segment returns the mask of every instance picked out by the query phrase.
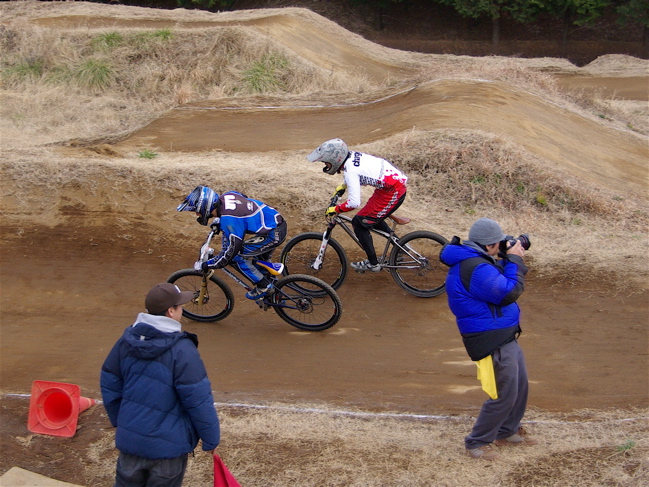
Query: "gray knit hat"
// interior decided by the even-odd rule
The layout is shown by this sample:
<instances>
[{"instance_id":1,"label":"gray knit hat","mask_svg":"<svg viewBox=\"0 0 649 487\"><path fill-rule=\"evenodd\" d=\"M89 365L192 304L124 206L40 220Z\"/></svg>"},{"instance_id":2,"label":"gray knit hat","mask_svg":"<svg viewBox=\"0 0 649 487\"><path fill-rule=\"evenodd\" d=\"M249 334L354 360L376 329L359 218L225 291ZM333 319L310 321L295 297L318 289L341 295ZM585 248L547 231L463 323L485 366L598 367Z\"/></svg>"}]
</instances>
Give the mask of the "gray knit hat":
<instances>
[{"instance_id":1,"label":"gray knit hat","mask_svg":"<svg viewBox=\"0 0 649 487\"><path fill-rule=\"evenodd\" d=\"M482 245L490 245L504 240L506 236L502 231L501 228L497 222L489 218L483 217L478 220L471 226L468 237L470 241L472 241Z\"/></svg>"}]
</instances>

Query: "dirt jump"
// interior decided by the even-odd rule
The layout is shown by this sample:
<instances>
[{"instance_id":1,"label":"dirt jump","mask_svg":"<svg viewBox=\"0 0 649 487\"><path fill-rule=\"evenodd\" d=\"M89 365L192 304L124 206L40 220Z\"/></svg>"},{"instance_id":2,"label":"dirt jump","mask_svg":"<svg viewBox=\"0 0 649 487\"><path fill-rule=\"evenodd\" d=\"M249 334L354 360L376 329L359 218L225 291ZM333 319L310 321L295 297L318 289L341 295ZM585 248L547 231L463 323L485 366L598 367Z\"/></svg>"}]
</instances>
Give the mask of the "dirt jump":
<instances>
[{"instance_id":1,"label":"dirt jump","mask_svg":"<svg viewBox=\"0 0 649 487\"><path fill-rule=\"evenodd\" d=\"M126 135L105 134L103 142L116 157L147 147L186 160L205 155L237 164L252 154L280 161L288 153L298 159L326 138L342 134L350 145L369 143L413 129L482 129L514 141L535 156L575 177L641 201L647 200L647 139L628 130L607 126L510 84L477 79L408 80L421 58L393 50L374 52L360 37L314 27L314 16L299 9L226 13L218 19L187 11L171 21L152 13L127 16L128 9L110 10L114 16L94 16L72 2L28 20L44 29L206 28L212 25L233 25L261 32L311 64L329 63L327 69L356 71L368 78L394 78L399 84L363 101L326 100L313 104L301 99L283 101L278 97L259 97L256 105L234 99L185 103ZM110 347L143 306L143 297L148 287L193 262L203 234L173 212L181 191L154 190L142 207L129 201L128 182L114 183L119 171L88 155L89 144L57 148L63 164L97 164L93 195L64 184L42 212L30 213L16 203L17 195L3 197L2 238L2 354L2 392L27 393L34 379L77 383L87 395L99 398L99 369ZM230 403L319 402L366 409L449 414L475 409L484 397L475 378L475 366L467 357L445 298L419 299L400 290L387 274L351 274L339 293L345 306L342 322L322 334L294 330L271 312L263 312L236 290L236 310L222 323L185 322L183 327L197 334L218 401ZM574 409L645 407L649 405L648 305L646 291L635 289L628 294L614 292L595 280L576 285L538 276L532 267L521 303L523 314L521 344L526 353L531 381L530 406L550 411L569 411ZM629 100L647 102L646 60L624 74L607 75L547 60L565 90L603 90ZM306 227L298 209L285 202L291 237L301 230L324 231L323 222ZM161 238L160 226L145 220L156 213L184 228L179 238ZM3 165L7 169L18 152L4 154ZM542 60L520 60L521 64L541 66ZM151 164L150 175L155 181L156 165ZM456 231L465 237L466 227Z\"/></svg>"},{"instance_id":2,"label":"dirt jump","mask_svg":"<svg viewBox=\"0 0 649 487\"><path fill-rule=\"evenodd\" d=\"M302 231L325 231L320 207L338 182L307 163L304 156L325 139L341 135L351 147L401 136L405 146L412 130L484 131L520 148L551 170L648 208L649 149L646 134L579 112L518 85L489 79L421 76L430 56L379 47L306 10L290 8L220 13L180 10L169 12L80 2L56 2L44 9L41 2L10 2L2 21L62 32L95 32L169 28L186 30L233 26L272 41L309 65L381 86L372 90L313 97L265 95L182 102L142 125L81 140L56 135L56 127L34 130L33 139L44 143L16 145L14 135L3 136L0 229L1 328L0 361L3 395L27 395L34 379L79 384L84 396L100 399L99 372L110 347L143 308L145 291L178 270L192 266L205 233L188 215L175 212L175 207L189 190L209 176L216 190L237 189L241 181L268 196L289 222L289 239ZM233 283L235 310L224 320L213 324L183 320L183 328L197 334L217 402L224 404L325 404L342 409L430 415L473 414L484 397L444 296L427 299L414 297L397 286L388 273L350 273L338 292L345 308L340 322L324 332L306 332L291 327L271 311L262 311ZM553 252L553 240L570 240L570 235L544 235L533 242L525 293L520 299L523 333L520 339L530 374L529 408L552 412L645 408L649 406L649 302L646 290L646 263L617 246L603 240L599 246L611 245L610 267L633 266L642 279L612 284L599 271L572 280L572 272L589 261L574 248L574 267L548 274L533 253ZM649 99L648 61L613 55L580 68L560 59L481 60L491 68L501 63L548 74L564 92L595 91L618 102L645 105ZM413 191L400 213L413 219L401 233L422 229L465 237L471 219L455 206L427 208L426 194ZM143 149L158 152L161 157L147 162L133 156ZM524 232L534 222L524 214L512 220ZM360 257L350 241L340 238L352 261ZM462 55L453 61L459 66L479 63ZM183 185L172 181L183 170Z\"/></svg>"}]
</instances>

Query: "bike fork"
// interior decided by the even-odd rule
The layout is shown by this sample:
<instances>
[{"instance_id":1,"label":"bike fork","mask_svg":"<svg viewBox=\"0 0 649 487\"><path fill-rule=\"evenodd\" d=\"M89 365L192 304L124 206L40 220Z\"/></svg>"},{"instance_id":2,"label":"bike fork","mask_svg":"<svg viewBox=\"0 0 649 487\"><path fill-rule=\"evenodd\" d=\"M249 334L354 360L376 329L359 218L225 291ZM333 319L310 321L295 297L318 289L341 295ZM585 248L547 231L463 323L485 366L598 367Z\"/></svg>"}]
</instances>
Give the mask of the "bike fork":
<instances>
[{"instance_id":1,"label":"bike fork","mask_svg":"<svg viewBox=\"0 0 649 487\"><path fill-rule=\"evenodd\" d=\"M201 283L201 287L197 299L197 303L200 307L207 301L208 295L207 284L210 277L214 274L214 270L210 270L209 272L203 273L203 278Z\"/></svg>"},{"instance_id":2,"label":"bike fork","mask_svg":"<svg viewBox=\"0 0 649 487\"><path fill-rule=\"evenodd\" d=\"M323 262L325 253L330 237L333 227L329 226L324 233L321 245L318 253L314 261L311 266L315 271L320 270Z\"/></svg>"}]
</instances>

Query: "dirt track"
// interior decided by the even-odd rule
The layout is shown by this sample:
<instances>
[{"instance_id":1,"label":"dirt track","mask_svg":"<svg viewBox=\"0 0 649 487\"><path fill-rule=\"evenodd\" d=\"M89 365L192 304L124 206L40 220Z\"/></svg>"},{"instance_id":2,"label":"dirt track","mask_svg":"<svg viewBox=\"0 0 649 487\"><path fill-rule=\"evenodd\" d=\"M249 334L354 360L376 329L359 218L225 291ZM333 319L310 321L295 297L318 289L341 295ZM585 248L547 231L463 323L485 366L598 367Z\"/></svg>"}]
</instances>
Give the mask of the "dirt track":
<instances>
[{"instance_id":1,"label":"dirt track","mask_svg":"<svg viewBox=\"0 0 649 487\"><path fill-rule=\"evenodd\" d=\"M200 346L219 402L320 402L380 410L398 410L426 414L451 413L474 408L484 397L474 378L475 366L468 360L444 297L429 299L415 298L400 290L388 275L352 275L339 292L345 306L343 321L328 331L312 334L293 329L271 312L262 312L235 288L237 302L233 314L220 324L184 323L185 328L200 335ZM118 228L61 228L54 231L33 228L24 233L19 244L3 250L2 283L2 366L4 391L28 392L33 379L78 383L88 397L99 397L98 372L111 345L142 308L142 290L149 286L153 275L161 280L192 261L196 249L156 248L151 254L139 250L151 244L145 234L124 244L113 238ZM524 333L520 341L527 355L531 379L530 405L550 411L647 405L646 295L628 299L611 297L603 290L556 286L535 280L533 271L522 299ZM3 228L3 232L16 234L15 229Z\"/></svg>"},{"instance_id":2,"label":"dirt track","mask_svg":"<svg viewBox=\"0 0 649 487\"><path fill-rule=\"evenodd\" d=\"M352 275L340 292L346 310L342 322L327 332L309 334L292 329L271 312L262 313L237 290L236 311L221 324L184 323L187 329L198 334L218 402L303 401L428 413L471 411L485 398L475 379L475 366L468 360L443 297L423 301L403 293L386 275ZM114 146L121 151L145 145L173 151L252 151L303 150L326 138L344 133L351 144L379 139L415 126L423 128L449 127L487 130L514 139L532 153L575 175L613 190L646 198L647 151L646 139L598 124L530 94L496 83L440 80L376 103L349 107L218 110L209 105L180 107ZM113 238L121 231L113 222L124 215L93 213L92 226L78 227L72 217L53 229L12 221L2 223L2 391L28 392L33 379L79 383L85 395L99 397L98 378L100 367L111 345L142 308L142 297L155 275L158 282L194 261L195 245L157 246L149 253L151 235L145 227L130 241ZM647 337L647 293L614 297L592 282L578 288L536 280L532 270L521 304L524 311L522 344L527 356L531 380L530 406L551 410L643 406L649 405ZM284 41L297 39L304 57L321 52L321 36L303 37L294 31L301 23L276 15L254 21L253 25ZM371 76L402 73L409 63L378 66L375 56L363 56L353 44L337 43L340 57L331 55L339 69L363 62ZM62 27L50 18L42 25ZM174 201L160 199L159 205L173 205ZM129 26L141 25L142 20L131 20ZM625 87L623 77L614 81Z\"/></svg>"},{"instance_id":3,"label":"dirt track","mask_svg":"<svg viewBox=\"0 0 649 487\"><path fill-rule=\"evenodd\" d=\"M118 148L132 151L145 147L153 147L162 151L199 151L214 150L252 152L291 150L309 150L315 140L323 140L343 134L349 145L370 142L415 128L423 130L458 129L488 130L506 139L515 140L531 153L545 160L553 160L561 169L614 191L647 196L646 174L647 166L646 141L634 134L608 129L593 121L546 102L537 96L495 82L440 80L398 93L376 102L334 107L275 107L225 108L201 104L179 107L117 144Z\"/></svg>"}]
</instances>

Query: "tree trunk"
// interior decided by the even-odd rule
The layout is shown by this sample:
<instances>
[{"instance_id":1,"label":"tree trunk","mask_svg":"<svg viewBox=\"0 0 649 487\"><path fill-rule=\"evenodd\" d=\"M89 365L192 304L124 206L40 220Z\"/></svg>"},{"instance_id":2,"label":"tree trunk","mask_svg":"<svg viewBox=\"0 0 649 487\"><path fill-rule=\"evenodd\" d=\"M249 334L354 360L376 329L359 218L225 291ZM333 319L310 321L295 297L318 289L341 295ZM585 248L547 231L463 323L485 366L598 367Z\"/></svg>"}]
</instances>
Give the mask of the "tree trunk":
<instances>
[{"instance_id":1,"label":"tree trunk","mask_svg":"<svg viewBox=\"0 0 649 487\"><path fill-rule=\"evenodd\" d=\"M500 25L500 17L492 18L492 50L493 54L499 54Z\"/></svg>"}]
</instances>

